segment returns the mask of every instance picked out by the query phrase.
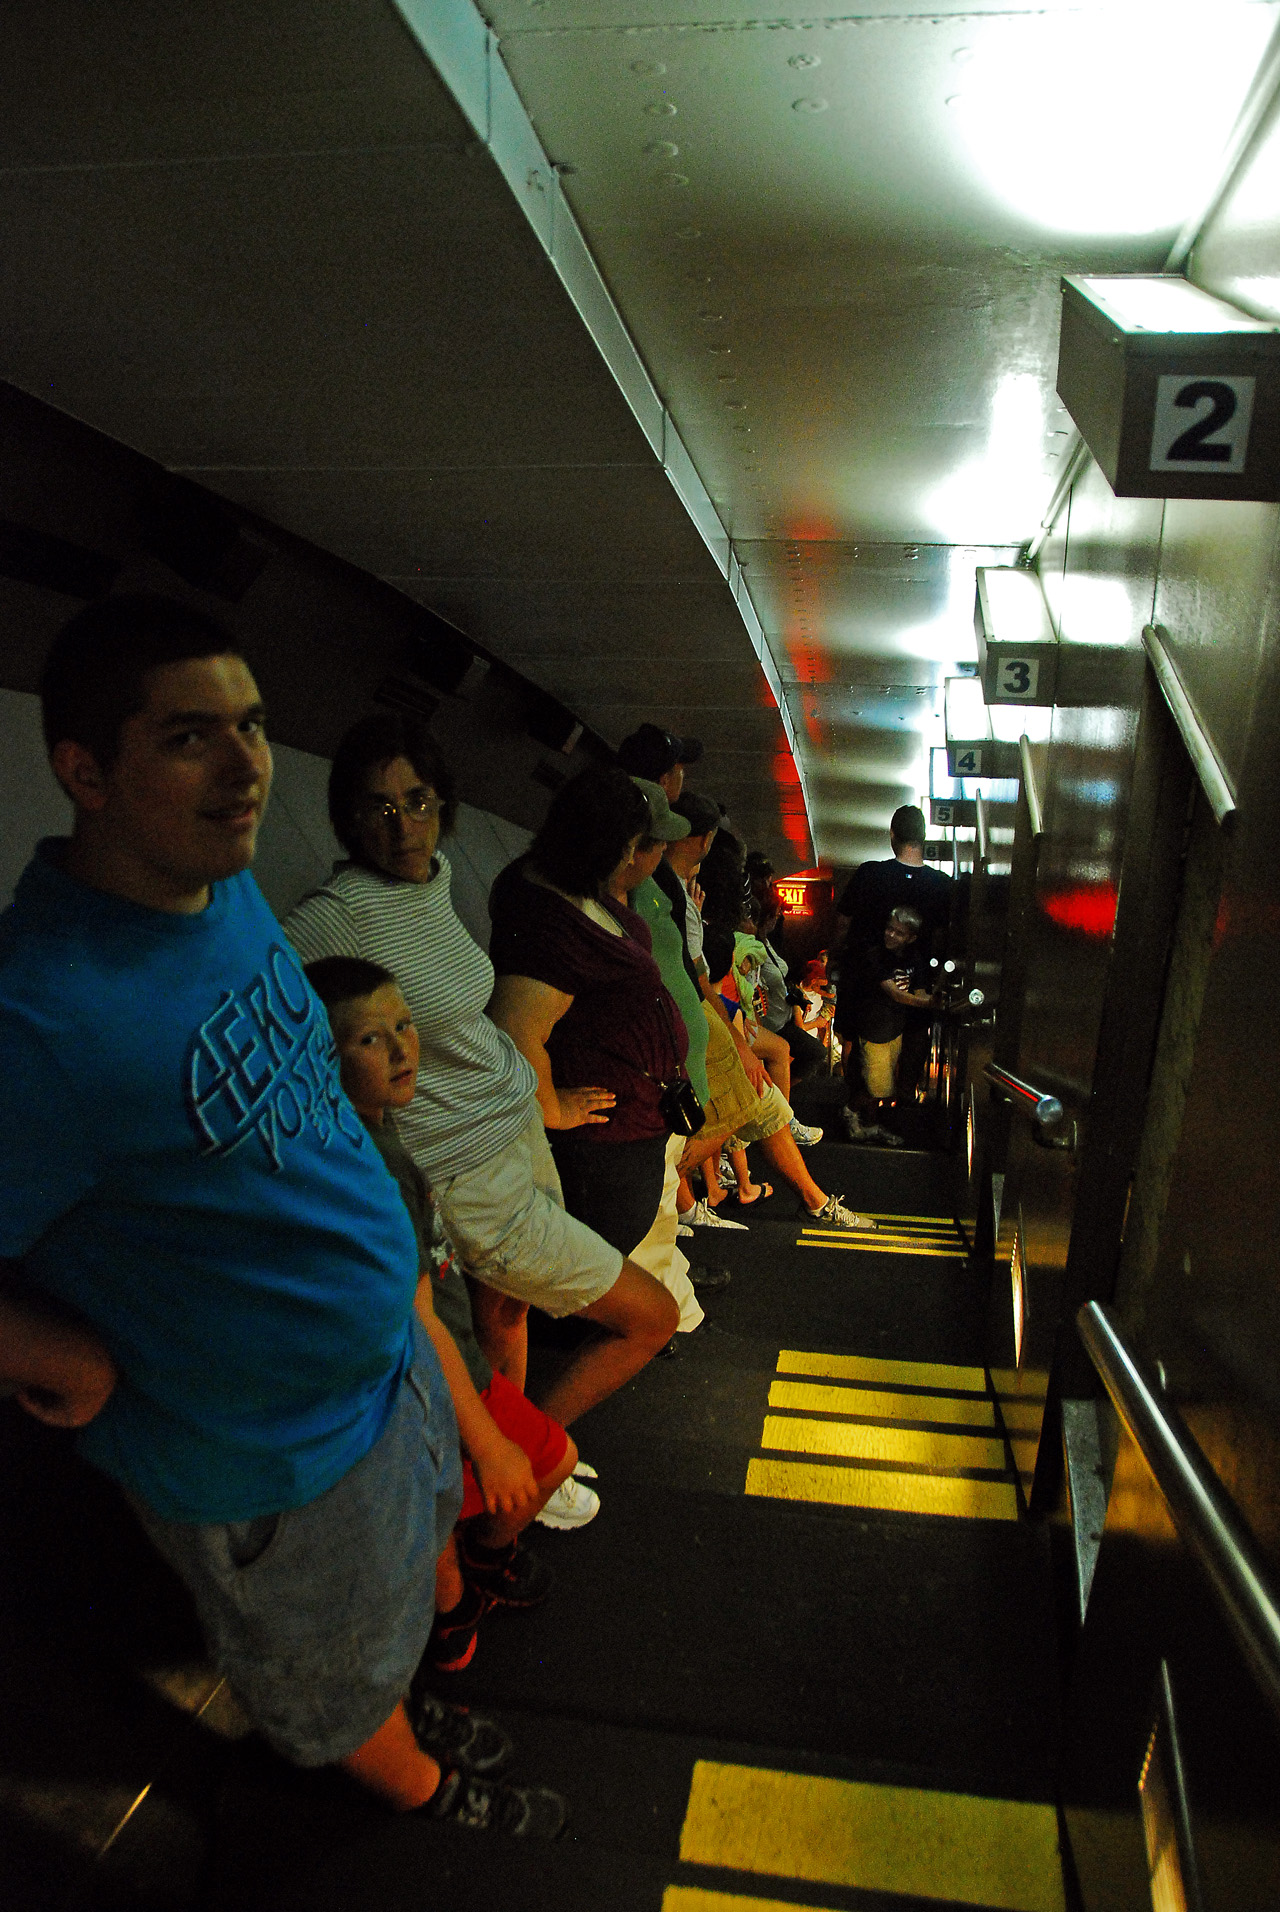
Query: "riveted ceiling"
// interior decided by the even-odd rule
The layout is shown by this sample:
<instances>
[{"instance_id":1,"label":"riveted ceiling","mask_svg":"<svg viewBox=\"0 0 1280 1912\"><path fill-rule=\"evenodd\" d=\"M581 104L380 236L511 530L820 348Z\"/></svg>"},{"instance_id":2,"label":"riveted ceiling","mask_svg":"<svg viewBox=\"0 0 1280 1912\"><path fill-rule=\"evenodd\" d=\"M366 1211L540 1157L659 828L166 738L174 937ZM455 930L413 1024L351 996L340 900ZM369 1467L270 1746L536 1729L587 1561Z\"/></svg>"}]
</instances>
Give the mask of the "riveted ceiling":
<instances>
[{"instance_id":1,"label":"riveted ceiling","mask_svg":"<svg viewBox=\"0 0 1280 1912\"><path fill-rule=\"evenodd\" d=\"M460 0L229 0L204 8L11 0L0 84L0 374L399 585L531 675L614 741L646 717L705 737L705 784L725 797L743 831L792 865L816 853L840 864L881 852L888 814L924 791L945 676L972 661L973 568L1012 561L1037 530L1072 443L1053 391L1060 272L1157 269L1204 194L1278 16L1275 0L904 4L767 18L726 0L702 17L681 0L490 0L488 55L507 71L555 175L532 186L569 206L709 499L698 531L668 476L670 453L627 401L504 172L432 63L434 37L475 11ZM813 846L788 735L804 772Z\"/></svg>"}]
</instances>

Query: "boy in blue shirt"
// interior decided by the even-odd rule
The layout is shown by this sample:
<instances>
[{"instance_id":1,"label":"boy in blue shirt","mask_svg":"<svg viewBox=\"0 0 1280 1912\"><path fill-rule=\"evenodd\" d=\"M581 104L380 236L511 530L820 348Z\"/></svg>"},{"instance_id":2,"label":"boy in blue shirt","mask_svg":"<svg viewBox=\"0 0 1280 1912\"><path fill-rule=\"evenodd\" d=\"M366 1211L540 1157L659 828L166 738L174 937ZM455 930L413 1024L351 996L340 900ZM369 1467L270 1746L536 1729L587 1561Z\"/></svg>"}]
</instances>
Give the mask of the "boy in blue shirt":
<instances>
[{"instance_id":1,"label":"boy in blue shirt","mask_svg":"<svg viewBox=\"0 0 1280 1912\"><path fill-rule=\"evenodd\" d=\"M413 1310L419 1270L412 1230L395 1187L339 1085L326 1018L248 871L272 773L261 701L250 670L226 633L197 610L157 598L117 598L83 612L56 639L41 677L42 712L52 768L76 809L71 838L41 844L0 927L0 1376L37 1419L81 1430L81 1452L121 1484L148 1534L191 1589L213 1657L265 1737L299 1765L339 1764L396 1808L552 1836L564 1822L563 1801L471 1776L502 1759L503 1738L407 1695L432 1622L435 1568L461 1500L456 1423L436 1355Z\"/></svg>"}]
</instances>

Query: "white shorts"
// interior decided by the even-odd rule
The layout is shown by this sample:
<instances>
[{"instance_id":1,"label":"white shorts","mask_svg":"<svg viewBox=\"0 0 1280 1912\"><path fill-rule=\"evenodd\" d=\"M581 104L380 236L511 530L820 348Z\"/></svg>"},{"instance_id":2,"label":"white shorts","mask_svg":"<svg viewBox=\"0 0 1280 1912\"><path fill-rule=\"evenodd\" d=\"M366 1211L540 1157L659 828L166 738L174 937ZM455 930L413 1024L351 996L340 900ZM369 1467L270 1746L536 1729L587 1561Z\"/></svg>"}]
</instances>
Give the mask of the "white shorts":
<instances>
[{"instance_id":1,"label":"white shorts","mask_svg":"<svg viewBox=\"0 0 1280 1912\"><path fill-rule=\"evenodd\" d=\"M554 1318L570 1315L600 1299L616 1284L624 1256L564 1209L559 1177L546 1138L540 1110L535 1106L523 1131L479 1168L432 1181L432 1193L467 1272L497 1291L539 1307Z\"/></svg>"}]
</instances>

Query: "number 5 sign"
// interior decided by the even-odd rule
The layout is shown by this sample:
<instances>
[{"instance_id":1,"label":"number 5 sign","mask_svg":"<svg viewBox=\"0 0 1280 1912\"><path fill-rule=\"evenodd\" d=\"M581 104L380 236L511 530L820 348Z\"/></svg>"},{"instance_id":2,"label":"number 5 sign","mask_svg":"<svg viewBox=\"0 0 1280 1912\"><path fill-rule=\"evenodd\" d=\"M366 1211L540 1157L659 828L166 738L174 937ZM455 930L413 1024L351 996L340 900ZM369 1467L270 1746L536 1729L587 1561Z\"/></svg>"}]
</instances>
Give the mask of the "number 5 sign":
<instances>
[{"instance_id":1,"label":"number 5 sign","mask_svg":"<svg viewBox=\"0 0 1280 1912\"><path fill-rule=\"evenodd\" d=\"M1238 474L1244 472L1256 380L1246 376L1190 376L1165 375L1158 378L1149 470L1159 472Z\"/></svg>"}]
</instances>

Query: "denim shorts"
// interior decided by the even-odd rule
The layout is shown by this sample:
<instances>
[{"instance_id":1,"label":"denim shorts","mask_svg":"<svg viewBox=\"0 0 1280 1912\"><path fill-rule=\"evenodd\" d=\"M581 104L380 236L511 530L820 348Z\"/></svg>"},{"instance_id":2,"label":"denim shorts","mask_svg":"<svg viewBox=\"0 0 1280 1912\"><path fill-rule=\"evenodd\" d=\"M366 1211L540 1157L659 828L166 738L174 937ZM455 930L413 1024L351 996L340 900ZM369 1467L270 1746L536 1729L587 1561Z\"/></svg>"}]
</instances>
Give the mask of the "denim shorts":
<instances>
[{"instance_id":1,"label":"denim shorts","mask_svg":"<svg viewBox=\"0 0 1280 1912\"><path fill-rule=\"evenodd\" d=\"M184 1581L194 1599L211 1658L262 1735L284 1756L302 1767L333 1763L355 1751L388 1719L409 1688L432 1626L436 1564L461 1510L462 1478L454 1411L434 1348L415 1318L415 1353L384 1430L374 1447L327 1492L300 1508L237 1523L201 1525L166 1522L137 1500L132 1503L151 1541Z\"/></svg>"}]
</instances>

